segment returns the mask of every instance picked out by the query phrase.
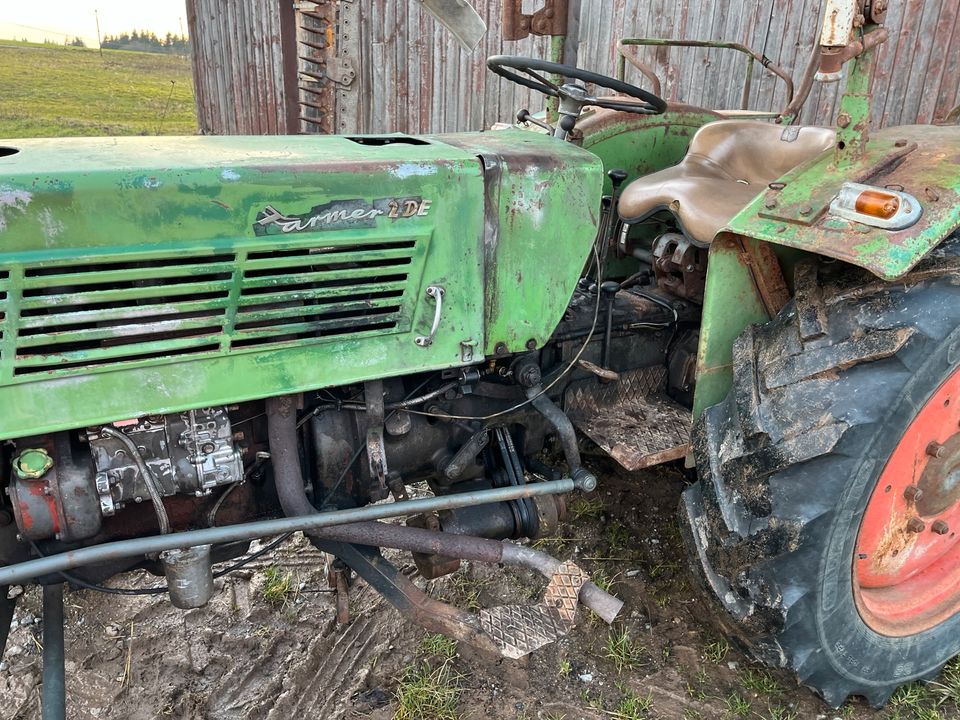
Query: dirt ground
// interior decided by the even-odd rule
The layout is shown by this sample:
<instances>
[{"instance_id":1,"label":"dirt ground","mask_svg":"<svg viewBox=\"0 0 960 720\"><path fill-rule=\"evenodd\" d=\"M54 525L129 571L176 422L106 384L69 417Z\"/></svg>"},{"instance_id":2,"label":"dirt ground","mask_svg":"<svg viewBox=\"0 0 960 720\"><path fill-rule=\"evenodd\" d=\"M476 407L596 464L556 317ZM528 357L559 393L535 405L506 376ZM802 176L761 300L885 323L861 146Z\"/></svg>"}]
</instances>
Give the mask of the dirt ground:
<instances>
[{"instance_id":1,"label":"dirt ground","mask_svg":"<svg viewBox=\"0 0 960 720\"><path fill-rule=\"evenodd\" d=\"M879 712L853 701L836 712L798 685L791 674L758 667L720 637L709 621L709 606L694 592L679 534L676 510L685 477L673 467L632 474L619 473L603 459L593 459L602 483L591 499L571 502L569 516L557 537L538 544L549 553L575 560L627 603L613 628L584 612L572 634L520 661L493 659L426 633L403 618L360 581L351 589L351 622L339 626L325 579L322 555L300 538L217 583L218 593L206 608L185 613L172 607L164 596L117 597L82 591L67 593L67 682L70 719L235 718L264 720L434 718L515 720L755 718L766 719L957 720L957 705L918 685L898 693L889 707ZM34 587L22 599L0 671L0 718L39 718L39 656L41 637L39 594ZM466 563L457 574L427 584L435 595L473 609L539 598L546 581L522 571ZM156 578L123 576L115 584L150 586Z\"/></svg>"}]
</instances>

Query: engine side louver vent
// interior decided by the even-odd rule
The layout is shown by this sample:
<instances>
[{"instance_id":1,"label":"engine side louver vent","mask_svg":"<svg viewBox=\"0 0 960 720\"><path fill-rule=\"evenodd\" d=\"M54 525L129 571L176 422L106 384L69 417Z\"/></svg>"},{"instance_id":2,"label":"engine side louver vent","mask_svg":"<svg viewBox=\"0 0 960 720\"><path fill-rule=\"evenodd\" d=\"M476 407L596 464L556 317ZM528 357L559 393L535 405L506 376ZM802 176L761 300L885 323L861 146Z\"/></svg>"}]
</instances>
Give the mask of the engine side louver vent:
<instances>
[{"instance_id":1,"label":"engine side louver vent","mask_svg":"<svg viewBox=\"0 0 960 720\"><path fill-rule=\"evenodd\" d=\"M84 265L62 265L24 268L14 375L77 367L138 361L216 350L219 346L236 259L232 254L140 261L107 261Z\"/></svg>"},{"instance_id":2,"label":"engine side louver vent","mask_svg":"<svg viewBox=\"0 0 960 720\"><path fill-rule=\"evenodd\" d=\"M2 342L7 331L8 320L7 303L9 279L9 275L8 271L0 269L0 361L2 363L6 345Z\"/></svg>"},{"instance_id":3,"label":"engine side louver vent","mask_svg":"<svg viewBox=\"0 0 960 720\"><path fill-rule=\"evenodd\" d=\"M397 330L415 243L412 239L323 247L301 247L250 253L246 258L233 335L233 346L240 347L321 336L352 335Z\"/></svg>"},{"instance_id":4,"label":"engine side louver vent","mask_svg":"<svg viewBox=\"0 0 960 720\"><path fill-rule=\"evenodd\" d=\"M201 253L194 250L146 259L99 258L94 262L64 262L22 267L18 302L10 303L11 271L0 271L0 332L16 332L13 376L88 370L94 367L152 363L188 356L219 354L271 346L312 343L328 338L372 335L409 330L411 311L407 286L415 264L421 271L416 238L338 240L322 246L315 240Z\"/></svg>"}]
</instances>

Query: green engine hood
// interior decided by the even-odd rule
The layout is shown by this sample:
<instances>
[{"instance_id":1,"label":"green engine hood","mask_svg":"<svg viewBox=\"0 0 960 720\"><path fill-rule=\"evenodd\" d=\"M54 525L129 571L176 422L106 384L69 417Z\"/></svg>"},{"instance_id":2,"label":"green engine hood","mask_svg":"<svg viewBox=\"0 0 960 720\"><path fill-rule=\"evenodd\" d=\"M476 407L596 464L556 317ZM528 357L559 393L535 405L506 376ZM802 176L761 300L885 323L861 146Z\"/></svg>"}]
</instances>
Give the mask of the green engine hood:
<instances>
[{"instance_id":1,"label":"green engine hood","mask_svg":"<svg viewBox=\"0 0 960 720\"><path fill-rule=\"evenodd\" d=\"M506 131L430 137L192 137L6 141L20 152L0 159L0 438L6 438L471 363L544 343L559 322L593 240L602 181L600 162L587 151L533 133ZM428 336L438 307L426 290L433 285L444 288L439 325L432 345L416 344L415 338Z\"/></svg>"}]
</instances>

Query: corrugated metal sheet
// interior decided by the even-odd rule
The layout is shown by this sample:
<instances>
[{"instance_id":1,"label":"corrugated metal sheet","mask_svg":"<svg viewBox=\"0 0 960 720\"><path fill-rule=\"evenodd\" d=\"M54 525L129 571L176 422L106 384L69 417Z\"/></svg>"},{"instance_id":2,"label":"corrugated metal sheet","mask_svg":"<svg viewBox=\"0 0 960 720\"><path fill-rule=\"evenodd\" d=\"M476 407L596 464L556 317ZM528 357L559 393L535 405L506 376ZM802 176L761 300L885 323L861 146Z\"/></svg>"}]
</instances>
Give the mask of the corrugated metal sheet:
<instances>
[{"instance_id":1,"label":"corrugated metal sheet","mask_svg":"<svg viewBox=\"0 0 960 720\"><path fill-rule=\"evenodd\" d=\"M335 113L339 132L437 132L476 129L512 119L519 108L541 108L542 97L492 76L484 66L485 57L499 53L548 57L548 39L533 37L517 42L500 40L500 0L475 0L474 5L488 25L488 34L476 52L466 52L414 0L340 0L335 52L357 69L356 81L337 87ZM300 130L296 77L290 66L300 54L300 70L309 70L290 33L282 33L284 11L293 7L293 0L238 0L228 5L212 0L189 0L200 127L207 132L269 133ZM618 41L624 37L655 37L737 41L765 54L798 80L818 34L823 0L735 0L700 3L687 0L582 0L579 66L613 75ZM940 120L960 102L960 0L893 0L887 18L892 37L878 51L879 66L875 87L875 126ZM643 49L640 56L658 71L667 98L711 108L739 108L743 74L743 56L727 49ZM803 111L801 123L831 124L842 84L816 85ZM782 109L786 102L784 85L758 68L751 87L751 108L768 111ZM638 72L628 68L627 78L642 83ZM344 32L344 18L356 25Z\"/></svg>"},{"instance_id":2,"label":"corrugated metal sheet","mask_svg":"<svg viewBox=\"0 0 960 720\"><path fill-rule=\"evenodd\" d=\"M226 4L219 0L187 0L187 11L191 37L196 101L200 132L207 134L284 134L297 131L290 120L296 118L294 94L292 109L290 101L291 95L285 88L283 45L282 3L245 0Z\"/></svg>"}]
</instances>

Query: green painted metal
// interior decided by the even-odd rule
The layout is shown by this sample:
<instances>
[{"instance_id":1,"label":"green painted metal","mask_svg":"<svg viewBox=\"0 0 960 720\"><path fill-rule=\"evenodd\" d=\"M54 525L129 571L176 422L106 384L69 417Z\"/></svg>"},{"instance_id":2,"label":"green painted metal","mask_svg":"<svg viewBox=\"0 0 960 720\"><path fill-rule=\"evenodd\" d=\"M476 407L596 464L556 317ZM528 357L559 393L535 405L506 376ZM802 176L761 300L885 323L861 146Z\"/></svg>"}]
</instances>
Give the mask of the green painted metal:
<instances>
[{"instance_id":1,"label":"green painted metal","mask_svg":"<svg viewBox=\"0 0 960 720\"><path fill-rule=\"evenodd\" d=\"M590 253L597 226L602 184L602 163L596 155L538 133L514 131L459 136L456 144L482 157L488 173L487 202L494 222L485 240L486 257L483 293L486 331L482 350L487 355L500 355L543 346L560 321Z\"/></svg>"},{"instance_id":2,"label":"green painted metal","mask_svg":"<svg viewBox=\"0 0 960 720\"><path fill-rule=\"evenodd\" d=\"M840 168L850 167L855 169L858 162L864 155L869 138L870 117L872 101L871 89L875 50L870 49L858 56L849 64L846 87L842 96L837 117L837 141L834 152L834 165Z\"/></svg>"},{"instance_id":3,"label":"green painted metal","mask_svg":"<svg viewBox=\"0 0 960 720\"><path fill-rule=\"evenodd\" d=\"M672 103L663 115L639 115L600 110L588 110L578 124L577 129L582 135L581 145L600 158L605 172L614 169L621 169L628 173L623 187L634 179L677 164L685 155L692 137L702 125L720 119L720 115L698 108ZM612 252L607 255L604 277L622 278L633 274L639 267L638 261L631 257L619 258ZM651 221L634 226L631 231L631 239L653 238L669 228ZM603 194L612 193L611 181L604 174Z\"/></svg>"},{"instance_id":4,"label":"green painted metal","mask_svg":"<svg viewBox=\"0 0 960 720\"><path fill-rule=\"evenodd\" d=\"M20 479L39 479L49 470L53 467L54 461L44 448L32 449L24 449L14 460L12 465L15 473Z\"/></svg>"},{"instance_id":5,"label":"green painted metal","mask_svg":"<svg viewBox=\"0 0 960 720\"><path fill-rule=\"evenodd\" d=\"M889 128L871 135L869 131L872 77L875 50L867 50L853 60L847 71L848 78L837 119L837 143L833 149L788 173L761 193L728 224L711 245L700 339L694 418L726 395L733 381L731 363L734 339L750 324L767 321L774 312L757 287L757 267L745 262L737 243L768 243L776 249L780 267L769 270L783 284L782 268L789 272L799 258L811 253L841 260L867 269L886 281L902 277L960 225L960 127L911 126ZM898 231L880 229L832 216L828 207L846 181L904 190L918 199L924 212L915 226Z\"/></svg>"},{"instance_id":6,"label":"green painted metal","mask_svg":"<svg viewBox=\"0 0 960 720\"><path fill-rule=\"evenodd\" d=\"M906 273L960 225L960 126L905 126L884 129L872 135L861 156L838 165L832 150L780 178L783 189L767 189L731 221L725 231L838 259L864 268L886 280L895 280ZM829 214L829 204L846 181L901 188L918 199L924 211L917 224L904 230L890 231L840 219Z\"/></svg>"},{"instance_id":7,"label":"green painted metal","mask_svg":"<svg viewBox=\"0 0 960 720\"><path fill-rule=\"evenodd\" d=\"M729 392L733 381L732 362L734 342L748 325L769 321L774 313L760 291L755 274L763 268L759 261L746 261L747 256L757 257L759 241L727 234L716 238L710 246L698 351L695 394L693 408L693 419L698 418L706 408L723 400Z\"/></svg>"},{"instance_id":8,"label":"green painted metal","mask_svg":"<svg viewBox=\"0 0 960 720\"><path fill-rule=\"evenodd\" d=\"M7 141L21 152L0 159L0 439L111 421L476 362L501 338L515 351L527 341L546 342L564 308L594 234L601 181L599 160L577 147L518 130L419 139L353 140L344 137L154 138ZM445 288L439 329L432 346L418 347L413 338L428 335L437 306L425 292L433 284ZM571 261L537 265L537 276L520 285L513 272L529 269L530 251ZM479 155L501 169L494 185ZM513 305L527 305L513 326ZM485 322L497 317L489 339Z\"/></svg>"}]
</instances>

